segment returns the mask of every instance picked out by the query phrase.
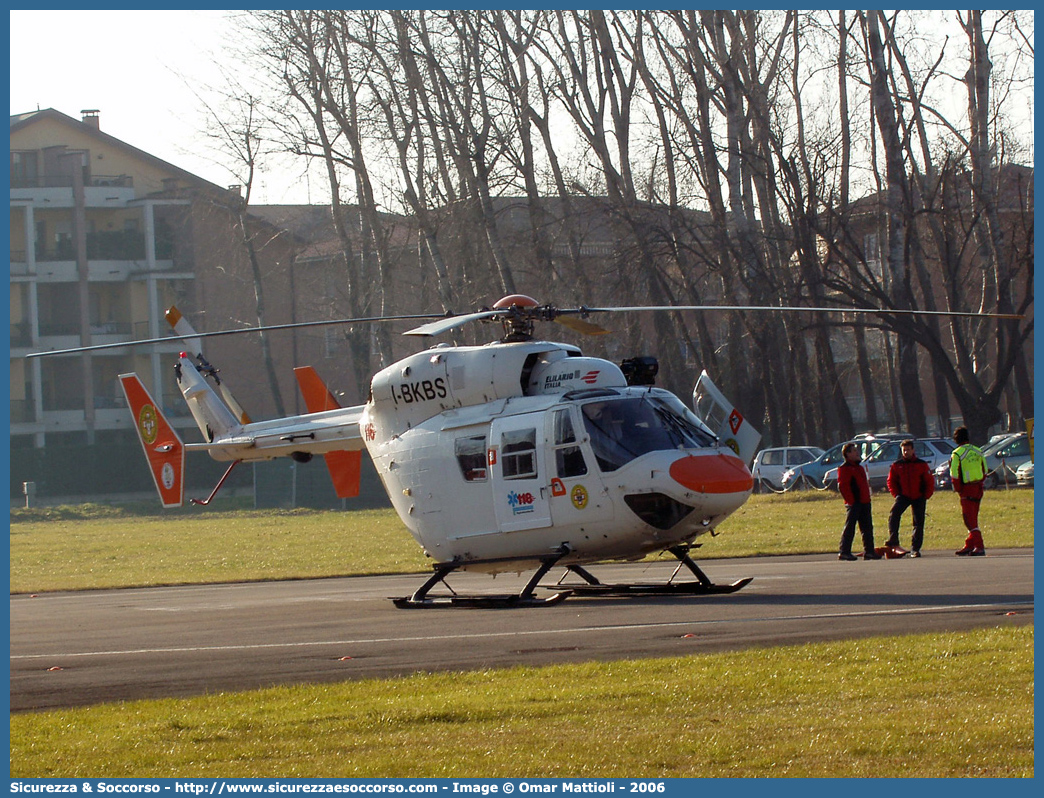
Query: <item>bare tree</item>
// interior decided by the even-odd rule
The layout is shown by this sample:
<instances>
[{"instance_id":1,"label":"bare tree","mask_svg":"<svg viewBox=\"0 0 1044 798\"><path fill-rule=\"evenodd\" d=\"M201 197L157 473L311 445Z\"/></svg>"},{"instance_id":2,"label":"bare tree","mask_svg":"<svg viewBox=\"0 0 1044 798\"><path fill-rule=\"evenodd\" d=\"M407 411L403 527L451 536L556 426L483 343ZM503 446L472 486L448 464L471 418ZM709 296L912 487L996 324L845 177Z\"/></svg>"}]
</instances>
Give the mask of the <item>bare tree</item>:
<instances>
[{"instance_id":1,"label":"bare tree","mask_svg":"<svg viewBox=\"0 0 1044 798\"><path fill-rule=\"evenodd\" d=\"M274 231L250 217L249 208L264 146L263 127L264 114L262 101L227 73L222 73L226 84L222 91L223 104L218 110L197 94L206 109L210 135L220 149L226 153L233 172L240 179L240 189L213 199L215 205L235 218L235 229L249 265L254 296L255 324L263 329L269 322L265 297L265 280L259 252L272 237L282 235L282 231ZM286 413L271 348L270 335L262 330L258 335L265 369L276 411L280 416Z\"/></svg>"},{"instance_id":2,"label":"bare tree","mask_svg":"<svg viewBox=\"0 0 1044 798\"><path fill-rule=\"evenodd\" d=\"M932 309L941 295L947 309L1026 312L1032 305L1032 268L1018 242L1032 240L1032 224L1027 217L1032 207L1032 187L1019 181L1020 169L998 167L991 150L989 169L996 186L1005 185L1011 201L1002 247L988 245L987 212L980 193L975 190L974 171L966 168L972 141L953 122L921 99L927 90L914 82L906 62L907 51L897 39L898 18L875 13L861 16L864 27L865 55L879 136L874 140L885 152L884 188L880 193L887 267L879 276L865 266L870 253L861 252L851 220L838 220L832 231L847 270L829 280L830 287L857 303L880 303L884 306ZM916 344L954 395L965 422L981 440L988 427L1000 420L999 402L1023 345L1033 330L1032 322L951 320L946 326L951 340L943 341L940 326L931 317L887 316L882 326L894 333L901 349ZM936 166L923 119L929 114L948 133L952 147L942 167ZM920 384L920 371L900 354L900 380L908 415L918 403L907 383ZM1000 274L1010 301L1002 305L997 288ZM982 59L969 44L968 60ZM969 103L977 108L976 94L971 91Z\"/></svg>"},{"instance_id":3,"label":"bare tree","mask_svg":"<svg viewBox=\"0 0 1044 798\"><path fill-rule=\"evenodd\" d=\"M579 301L734 303L911 309L985 309L1017 312L1032 309L1032 190L1008 163L1004 111L1032 59L1031 29L1016 12L967 12L957 17L965 42L918 35L916 13L752 11L456 11L267 12L270 61L310 132L302 149L324 159L337 199L354 194L360 210L343 236L347 276L361 308L386 306L392 266L382 207L397 206L416 224L421 279L433 283L442 309L499 291L512 292L527 278L571 292ZM658 319L650 330L668 373L682 374L687 355L711 367L752 416L766 420L769 440L852 434L856 425L844 392L857 384L872 428L887 419L926 434L928 413L922 391L931 387L940 427L949 422L949 396L977 432L996 422L1005 395L1028 402L1030 364L1021 352L1033 323L940 322L932 317L731 316ZM614 255L597 259L583 253L587 224L610 231ZM938 100L956 85L967 91L967 114L940 107ZM640 322L625 332L630 349L643 344ZM1002 49L1010 61L998 80L992 55ZM948 74L965 53L958 83Z\"/></svg>"}]
</instances>

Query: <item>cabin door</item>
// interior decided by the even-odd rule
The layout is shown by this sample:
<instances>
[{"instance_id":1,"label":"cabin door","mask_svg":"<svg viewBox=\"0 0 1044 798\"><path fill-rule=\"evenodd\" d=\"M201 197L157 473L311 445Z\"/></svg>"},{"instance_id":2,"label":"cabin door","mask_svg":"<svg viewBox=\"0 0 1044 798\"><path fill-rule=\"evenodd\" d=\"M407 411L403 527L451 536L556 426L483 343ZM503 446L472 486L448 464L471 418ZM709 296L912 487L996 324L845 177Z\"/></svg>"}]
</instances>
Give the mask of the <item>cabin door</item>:
<instances>
[{"instance_id":1,"label":"cabin door","mask_svg":"<svg viewBox=\"0 0 1044 798\"><path fill-rule=\"evenodd\" d=\"M545 412L493 419L488 455L498 529L505 532L547 527L552 525L548 489L550 478L546 471L545 446Z\"/></svg>"}]
</instances>

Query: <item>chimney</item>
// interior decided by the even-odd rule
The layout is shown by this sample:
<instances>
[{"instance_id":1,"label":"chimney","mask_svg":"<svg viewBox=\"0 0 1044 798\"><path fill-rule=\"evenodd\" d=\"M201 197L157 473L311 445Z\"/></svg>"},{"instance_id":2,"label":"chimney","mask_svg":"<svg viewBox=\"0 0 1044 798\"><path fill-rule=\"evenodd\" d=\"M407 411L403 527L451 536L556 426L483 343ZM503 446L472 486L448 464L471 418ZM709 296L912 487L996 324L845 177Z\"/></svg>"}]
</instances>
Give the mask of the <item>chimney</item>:
<instances>
[{"instance_id":1,"label":"chimney","mask_svg":"<svg viewBox=\"0 0 1044 798\"><path fill-rule=\"evenodd\" d=\"M100 111L97 109L86 109L81 110L82 120L83 123L91 126L95 129L100 130L100 120L99 115Z\"/></svg>"}]
</instances>

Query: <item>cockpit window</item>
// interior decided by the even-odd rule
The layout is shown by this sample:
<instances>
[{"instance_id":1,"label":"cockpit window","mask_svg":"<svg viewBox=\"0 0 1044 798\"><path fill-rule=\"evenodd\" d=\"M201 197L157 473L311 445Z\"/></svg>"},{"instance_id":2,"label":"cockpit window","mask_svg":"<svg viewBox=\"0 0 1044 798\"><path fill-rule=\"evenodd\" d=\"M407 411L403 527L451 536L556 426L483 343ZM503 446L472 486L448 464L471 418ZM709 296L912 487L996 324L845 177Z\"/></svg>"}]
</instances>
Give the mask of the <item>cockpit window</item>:
<instances>
[{"instance_id":1,"label":"cockpit window","mask_svg":"<svg viewBox=\"0 0 1044 798\"><path fill-rule=\"evenodd\" d=\"M677 399L650 395L602 401L590 402L582 406L585 427L591 439L591 445L602 472L614 471L637 457L652 451L698 448L714 445L715 439Z\"/></svg>"},{"instance_id":2,"label":"cockpit window","mask_svg":"<svg viewBox=\"0 0 1044 798\"><path fill-rule=\"evenodd\" d=\"M561 478L579 477L587 474L587 466L581 449L577 442L570 408L555 409L553 420L554 446L557 476Z\"/></svg>"}]
</instances>

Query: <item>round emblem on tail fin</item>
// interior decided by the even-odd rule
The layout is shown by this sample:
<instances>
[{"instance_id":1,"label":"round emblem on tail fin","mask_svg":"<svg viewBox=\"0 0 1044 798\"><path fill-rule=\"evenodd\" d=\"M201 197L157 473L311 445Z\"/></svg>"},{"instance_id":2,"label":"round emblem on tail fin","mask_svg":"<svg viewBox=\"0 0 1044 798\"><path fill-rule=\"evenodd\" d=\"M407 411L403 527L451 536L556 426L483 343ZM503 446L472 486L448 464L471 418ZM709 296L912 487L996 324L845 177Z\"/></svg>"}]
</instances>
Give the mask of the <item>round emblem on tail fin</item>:
<instances>
[{"instance_id":1,"label":"round emblem on tail fin","mask_svg":"<svg viewBox=\"0 0 1044 798\"><path fill-rule=\"evenodd\" d=\"M161 472L161 479L164 489L171 490L175 484L175 473L174 469L170 463L164 463Z\"/></svg>"},{"instance_id":2,"label":"round emblem on tail fin","mask_svg":"<svg viewBox=\"0 0 1044 798\"><path fill-rule=\"evenodd\" d=\"M147 444L151 444L155 441L158 434L158 427L157 414L153 405L146 403L140 410L138 418L138 427L142 440Z\"/></svg>"}]
</instances>

